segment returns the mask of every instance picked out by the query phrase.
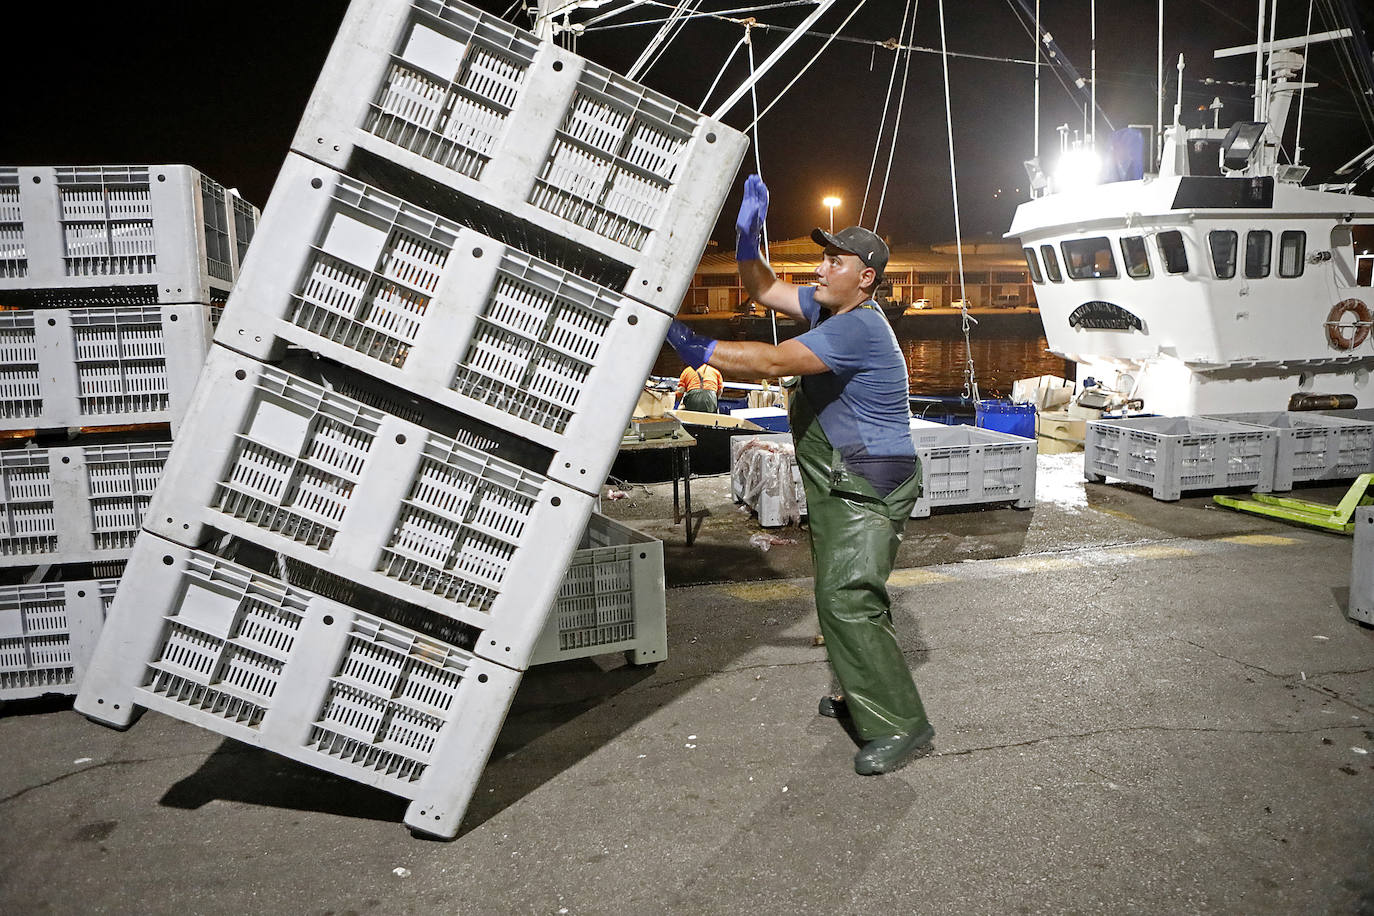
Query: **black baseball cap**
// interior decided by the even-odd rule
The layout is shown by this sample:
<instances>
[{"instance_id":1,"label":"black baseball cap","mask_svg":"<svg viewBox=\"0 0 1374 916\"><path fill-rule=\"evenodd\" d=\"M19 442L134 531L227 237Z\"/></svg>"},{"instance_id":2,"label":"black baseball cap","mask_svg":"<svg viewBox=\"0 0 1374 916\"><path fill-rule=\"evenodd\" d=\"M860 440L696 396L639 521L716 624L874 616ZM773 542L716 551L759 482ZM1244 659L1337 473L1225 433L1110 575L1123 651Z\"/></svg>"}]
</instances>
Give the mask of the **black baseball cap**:
<instances>
[{"instance_id":1,"label":"black baseball cap","mask_svg":"<svg viewBox=\"0 0 1374 916\"><path fill-rule=\"evenodd\" d=\"M814 242L823 247L833 247L859 257L863 264L875 270L878 276L882 276L889 259L889 249L885 242L872 231L856 226L851 226L832 234L820 228L814 229L811 236Z\"/></svg>"}]
</instances>

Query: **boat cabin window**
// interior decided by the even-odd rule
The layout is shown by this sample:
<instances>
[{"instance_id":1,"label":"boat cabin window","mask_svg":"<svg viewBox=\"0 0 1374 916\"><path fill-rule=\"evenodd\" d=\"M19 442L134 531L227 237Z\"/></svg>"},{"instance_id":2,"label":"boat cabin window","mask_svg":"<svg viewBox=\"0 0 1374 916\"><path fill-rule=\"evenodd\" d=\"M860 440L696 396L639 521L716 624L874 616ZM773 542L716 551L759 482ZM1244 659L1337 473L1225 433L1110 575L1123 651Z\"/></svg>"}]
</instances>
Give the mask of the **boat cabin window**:
<instances>
[{"instance_id":1,"label":"boat cabin window","mask_svg":"<svg viewBox=\"0 0 1374 916\"><path fill-rule=\"evenodd\" d=\"M1209 233L1208 239L1215 275L1219 279L1229 279L1235 276L1236 268L1238 241L1238 233L1233 230L1214 230Z\"/></svg>"},{"instance_id":2,"label":"boat cabin window","mask_svg":"<svg viewBox=\"0 0 1374 916\"><path fill-rule=\"evenodd\" d=\"M1374 286L1374 225L1357 225L1351 227L1353 252L1355 260L1356 274L1356 285L1363 287L1369 287Z\"/></svg>"},{"instance_id":3,"label":"boat cabin window","mask_svg":"<svg viewBox=\"0 0 1374 916\"><path fill-rule=\"evenodd\" d=\"M1124 264L1127 275L1133 278L1146 278L1152 275L1147 253L1147 248L1144 238L1140 236L1124 237L1120 240L1120 245Z\"/></svg>"},{"instance_id":4,"label":"boat cabin window","mask_svg":"<svg viewBox=\"0 0 1374 916\"><path fill-rule=\"evenodd\" d=\"M1078 239L1062 242L1061 246L1068 275L1071 279L1110 278L1118 276L1109 240L1105 236L1086 239Z\"/></svg>"},{"instance_id":5,"label":"boat cabin window","mask_svg":"<svg viewBox=\"0 0 1374 916\"><path fill-rule=\"evenodd\" d=\"M1304 268L1305 248L1305 232L1298 230L1288 230L1281 233L1280 240L1280 253L1279 276L1289 278L1301 276Z\"/></svg>"},{"instance_id":6,"label":"boat cabin window","mask_svg":"<svg viewBox=\"0 0 1374 916\"><path fill-rule=\"evenodd\" d=\"M1023 249L1023 254L1033 283L1038 284L1043 284L1043 277L1040 270L1039 263L1033 248L1027 247Z\"/></svg>"},{"instance_id":7,"label":"boat cabin window","mask_svg":"<svg viewBox=\"0 0 1374 916\"><path fill-rule=\"evenodd\" d=\"M1272 243L1272 233L1267 230L1252 230L1247 233L1244 274L1245 278L1256 279L1267 277L1271 269Z\"/></svg>"},{"instance_id":8,"label":"boat cabin window","mask_svg":"<svg viewBox=\"0 0 1374 916\"><path fill-rule=\"evenodd\" d=\"M1045 269L1048 276L1051 281L1057 283L1064 282L1056 252L1053 245L1047 244L1041 245L1041 253L1043 257Z\"/></svg>"},{"instance_id":9,"label":"boat cabin window","mask_svg":"<svg viewBox=\"0 0 1374 916\"><path fill-rule=\"evenodd\" d=\"M1167 230L1157 234L1157 241L1164 263L1166 271L1171 274L1178 274L1188 272L1188 261L1182 234L1177 230Z\"/></svg>"}]
</instances>

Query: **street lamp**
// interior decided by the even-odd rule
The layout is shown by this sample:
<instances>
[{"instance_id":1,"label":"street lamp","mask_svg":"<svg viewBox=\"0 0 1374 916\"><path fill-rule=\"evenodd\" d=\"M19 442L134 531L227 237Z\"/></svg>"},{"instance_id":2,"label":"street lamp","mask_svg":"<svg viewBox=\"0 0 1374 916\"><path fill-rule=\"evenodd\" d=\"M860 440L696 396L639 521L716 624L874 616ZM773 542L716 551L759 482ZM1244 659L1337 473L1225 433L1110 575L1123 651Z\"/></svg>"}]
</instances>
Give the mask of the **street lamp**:
<instances>
[{"instance_id":1,"label":"street lamp","mask_svg":"<svg viewBox=\"0 0 1374 916\"><path fill-rule=\"evenodd\" d=\"M830 231L833 235L834 229L834 209L842 203L841 199L833 196L828 196L823 199L822 204L829 208L830 224Z\"/></svg>"}]
</instances>

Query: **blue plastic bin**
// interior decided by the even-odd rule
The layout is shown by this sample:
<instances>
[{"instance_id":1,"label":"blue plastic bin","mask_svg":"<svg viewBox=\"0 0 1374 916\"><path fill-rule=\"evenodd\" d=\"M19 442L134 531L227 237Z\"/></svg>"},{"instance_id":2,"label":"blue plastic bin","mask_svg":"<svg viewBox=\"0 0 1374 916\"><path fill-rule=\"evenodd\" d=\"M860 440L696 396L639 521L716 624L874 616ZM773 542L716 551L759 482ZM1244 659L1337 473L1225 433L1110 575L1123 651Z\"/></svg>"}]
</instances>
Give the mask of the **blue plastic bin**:
<instances>
[{"instance_id":1,"label":"blue plastic bin","mask_svg":"<svg viewBox=\"0 0 1374 916\"><path fill-rule=\"evenodd\" d=\"M1036 437L1035 425L1036 409L1034 404L1026 403L1017 403L1001 400L979 400L976 404L976 426L1031 439Z\"/></svg>"}]
</instances>

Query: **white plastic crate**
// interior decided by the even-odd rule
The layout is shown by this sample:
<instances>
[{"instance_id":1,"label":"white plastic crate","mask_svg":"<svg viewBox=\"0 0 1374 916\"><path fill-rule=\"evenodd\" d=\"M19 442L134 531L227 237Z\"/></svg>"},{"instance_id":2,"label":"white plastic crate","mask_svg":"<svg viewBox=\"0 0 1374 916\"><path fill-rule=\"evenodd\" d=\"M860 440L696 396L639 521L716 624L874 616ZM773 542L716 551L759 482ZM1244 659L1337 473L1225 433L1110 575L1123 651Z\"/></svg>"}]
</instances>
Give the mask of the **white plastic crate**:
<instances>
[{"instance_id":1,"label":"white plastic crate","mask_svg":"<svg viewBox=\"0 0 1374 916\"><path fill-rule=\"evenodd\" d=\"M1355 509L1350 582L1347 615L1350 619L1374 626L1374 506L1362 506Z\"/></svg>"},{"instance_id":2,"label":"white plastic crate","mask_svg":"<svg viewBox=\"0 0 1374 916\"><path fill-rule=\"evenodd\" d=\"M479 230L513 241L481 226L484 219L522 234L524 226L600 254L629 269L622 290L671 314L678 308L746 148L746 136L574 54L457 0L385 0L350 5L292 143L294 150L358 177L381 160L463 196ZM534 255L548 256L531 244L519 246Z\"/></svg>"},{"instance_id":3,"label":"white plastic crate","mask_svg":"<svg viewBox=\"0 0 1374 916\"><path fill-rule=\"evenodd\" d=\"M912 518L928 517L934 507L1009 502L1016 508L1031 508L1035 501L1037 441L990 429L964 425L917 424L911 428L922 475L922 491L911 513Z\"/></svg>"},{"instance_id":4,"label":"white plastic crate","mask_svg":"<svg viewBox=\"0 0 1374 916\"><path fill-rule=\"evenodd\" d=\"M562 577L591 511L593 497L494 455L500 443L466 429L445 435L288 372L214 345L145 524L150 531L188 546L200 546L215 528L336 576L454 618L484 632L477 653L522 669L550 610Z\"/></svg>"},{"instance_id":5,"label":"white plastic crate","mask_svg":"<svg viewBox=\"0 0 1374 916\"><path fill-rule=\"evenodd\" d=\"M23 699L49 694L75 694L97 641L117 580L86 580L82 581L0 587L0 701Z\"/></svg>"},{"instance_id":6,"label":"white plastic crate","mask_svg":"<svg viewBox=\"0 0 1374 916\"><path fill-rule=\"evenodd\" d=\"M237 273L245 233L250 233L258 218L257 210L196 169L182 165L138 165L130 166L72 166L0 167L0 305L15 307L58 307L97 304L211 303L224 301Z\"/></svg>"},{"instance_id":7,"label":"white plastic crate","mask_svg":"<svg viewBox=\"0 0 1374 916\"><path fill-rule=\"evenodd\" d=\"M1096 483L1111 477L1148 488L1157 500L1177 500L1184 491L1249 487L1258 492L1268 492L1274 484L1277 444L1277 431L1239 423L1199 417L1136 417L1088 422L1086 430L1084 468L1085 478Z\"/></svg>"},{"instance_id":8,"label":"white plastic crate","mask_svg":"<svg viewBox=\"0 0 1374 916\"><path fill-rule=\"evenodd\" d=\"M624 651L632 664L651 664L667 658L666 599L662 542L598 514L593 514L563 579L554 610L532 656L531 664L540 664Z\"/></svg>"},{"instance_id":9,"label":"white plastic crate","mask_svg":"<svg viewBox=\"0 0 1374 916\"><path fill-rule=\"evenodd\" d=\"M660 312L318 164L290 154L279 175L260 234L259 253L244 272L216 332L217 342L265 361L279 360L289 345L306 349L545 446L556 453L548 476L594 493L607 475L644 379L650 374L671 320Z\"/></svg>"},{"instance_id":10,"label":"white plastic crate","mask_svg":"<svg viewBox=\"0 0 1374 916\"><path fill-rule=\"evenodd\" d=\"M24 449L0 452L0 567L98 562L127 558L172 446L163 442L42 449Z\"/></svg>"},{"instance_id":11,"label":"white plastic crate","mask_svg":"<svg viewBox=\"0 0 1374 916\"><path fill-rule=\"evenodd\" d=\"M433 614L411 614L412 620L380 608L374 614L327 598L270 575L147 534L139 540L80 688L76 710L98 721L120 728L130 725L142 709L150 709L411 800L404 822L416 830L446 838L455 835L522 675L426 631Z\"/></svg>"},{"instance_id":12,"label":"white plastic crate","mask_svg":"<svg viewBox=\"0 0 1374 916\"><path fill-rule=\"evenodd\" d=\"M1245 413L1210 415L1206 418L1252 425L1274 430L1278 436L1272 489L1280 491L1290 491L1295 482L1351 479L1363 473L1374 471L1374 423L1356 419L1339 418L1308 412L1249 412Z\"/></svg>"},{"instance_id":13,"label":"white plastic crate","mask_svg":"<svg viewBox=\"0 0 1374 916\"><path fill-rule=\"evenodd\" d=\"M922 490L911 512L911 518L928 517L934 507L974 505L988 503L1010 502L1015 508L1028 508L1034 505L1037 441L993 430L963 425L948 426L916 420L911 423L912 436L922 475ZM750 438L781 442L790 439L790 435L774 434L756 437L737 437L732 442L732 461ZM760 525L770 525L771 502L757 495ZM805 494L798 478L797 489L800 514L806 514ZM741 487L736 492L736 499L742 499L746 482L742 473ZM795 458L793 454L788 460L795 469ZM771 523L785 524L785 520Z\"/></svg>"},{"instance_id":14,"label":"white plastic crate","mask_svg":"<svg viewBox=\"0 0 1374 916\"><path fill-rule=\"evenodd\" d=\"M0 311L0 430L18 430L165 423L175 432L186 409L210 342L209 310L205 305L150 306Z\"/></svg>"},{"instance_id":15,"label":"white plastic crate","mask_svg":"<svg viewBox=\"0 0 1374 916\"><path fill-rule=\"evenodd\" d=\"M800 521L806 510L806 499L795 457L792 437L790 433L735 436L730 439L730 466L732 495L736 501L747 506L756 513L759 524L764 527L776 527Z\"/></svg>"}]
</instances>

